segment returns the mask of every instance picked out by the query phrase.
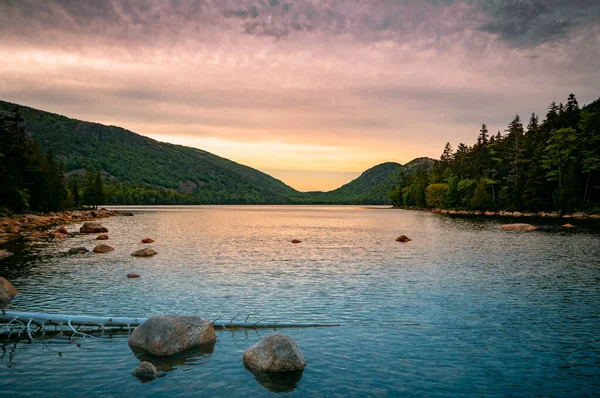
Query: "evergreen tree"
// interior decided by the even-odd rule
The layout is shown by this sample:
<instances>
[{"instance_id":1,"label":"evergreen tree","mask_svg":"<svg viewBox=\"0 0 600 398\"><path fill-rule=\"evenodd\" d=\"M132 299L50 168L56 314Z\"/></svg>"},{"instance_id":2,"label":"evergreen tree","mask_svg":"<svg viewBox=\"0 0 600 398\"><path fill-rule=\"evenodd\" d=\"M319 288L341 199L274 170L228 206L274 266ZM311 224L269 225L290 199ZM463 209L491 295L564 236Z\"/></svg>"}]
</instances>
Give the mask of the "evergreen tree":
<instances>
[{"instance_id":1,"label":"evergreen tree","mask_svg":"<svg viewBox=\"0 0 600 398\"><path fill-rule=\"evenodd\" d=\"M561 128L563 129L553 130L545 148L544 154L543 167L546 171L546 177L548 181L554 181L558 183L558 187L555 198L556 203L560 208L566 205L567 196L571 190L565 184L565 176L571 171L573 166L577 159L575 155L575 148L578 138L575 130L571 128Z\"/></svg>"}]
</instances>

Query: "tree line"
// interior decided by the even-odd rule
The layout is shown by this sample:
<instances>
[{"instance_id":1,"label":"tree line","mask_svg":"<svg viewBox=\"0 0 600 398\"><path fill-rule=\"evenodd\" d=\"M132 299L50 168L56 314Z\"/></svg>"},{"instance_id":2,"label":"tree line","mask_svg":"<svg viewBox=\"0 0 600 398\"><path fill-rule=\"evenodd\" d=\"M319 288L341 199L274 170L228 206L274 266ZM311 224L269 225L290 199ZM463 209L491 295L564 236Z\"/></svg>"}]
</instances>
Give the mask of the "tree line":
<instances>
[{"instance_id":1,"label":"tree line","mask_svg":"<svg viewBox=\"0 0 600 398\"><path fill-rule=\"evenodd\" d=\"M41 212L59 211L68 208L75 208L85 205L96 206L105 202L103 179L100 172L91 165L87 168L83 177L73 175L67 182L63 161L55 158L52 149L42 150L39 144L29 137L24 127L24 119L19 108L15 107L12 113L0 115L0 213L6 214L30 211Z\"/></svg>"},{"instance_id":2,"label":"tree line","mask_svg":"<svg viewBox=\"0 0 600 398\"><path fill-rule=\"evenodd\" d=\"M471 147L461 142L455 150L447 143L440 158L429 171L421 169L411 175L401 175L397 186L389 192L390 201L397 207L424 207L445 209L545 211L560 210L566 211L583 210L594 212L600 211L600 99L581 109L574 95L570 94L565 104L551 103L542 122L537 114L532 114L525 128L518 114L509 124L504 133L490 134L486 125L482 125L475 143Z\"/></svg>"}]
</instances>

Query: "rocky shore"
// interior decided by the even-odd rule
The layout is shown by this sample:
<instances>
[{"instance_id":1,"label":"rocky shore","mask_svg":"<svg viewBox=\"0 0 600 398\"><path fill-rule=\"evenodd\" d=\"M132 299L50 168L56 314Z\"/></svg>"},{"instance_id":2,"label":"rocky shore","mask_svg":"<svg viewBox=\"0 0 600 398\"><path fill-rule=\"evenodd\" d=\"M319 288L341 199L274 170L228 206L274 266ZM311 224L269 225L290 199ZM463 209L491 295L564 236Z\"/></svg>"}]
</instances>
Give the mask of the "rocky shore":
<instances>
[{"instance_id":1,"label":"rocky shore","mask_svg":"<svg viewBox=\"0 0 600 398\"><path fill-rule=\"evenodd\" d=\"M435 214L460 215L483 216L493 217L530 218L535 218L572 219L577 219L581 220L586 219L593 219L600 220L600 214L589 215L583 212L567 213L564 214L558 211L552 212L539 212L535 213L529 212L522 212L514 211L516 212L502 211L481 211L477 210L473 211L463 210L428 209L427 209L423 210Z\"/></svg>"},{"instance_id":2,"label":"rocky shore","mask_svg":"<svg viewBox=\"0 0 600 398\"><path fill-rule=\"evenodd\" d=\"M30 242L34 242L43 240L64 239L67 235L67 230L63 227L52 229L56 227L67 224L85 221L89 221L121 215L129 215L129 213L121 213L104 209L98 210L68 211L53 213L49 213L42 215L26 214L0 218L0 245L9 242L17 240L24 240Z\"/></svg>"}]
</instances>

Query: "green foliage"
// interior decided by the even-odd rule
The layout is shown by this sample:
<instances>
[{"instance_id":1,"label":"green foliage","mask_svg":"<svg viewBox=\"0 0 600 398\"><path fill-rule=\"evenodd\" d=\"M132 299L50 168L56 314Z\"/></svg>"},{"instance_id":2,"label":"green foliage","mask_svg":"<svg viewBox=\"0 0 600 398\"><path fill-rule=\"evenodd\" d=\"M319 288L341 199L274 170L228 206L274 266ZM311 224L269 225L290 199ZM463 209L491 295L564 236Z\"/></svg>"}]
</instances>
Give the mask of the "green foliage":
<instances>
[{"instance_id":1,"label":"green foliage","mask_svg":"<svg viewBox=\"0 0 600 398\"><path fill-rule=\"evenodd\" d=\"M491 195L487 191L486 185L484 181L480 181L477 185L473 193L473 195L470 201L471 208L476 209L482 210L486 210L491 208L493 204L492 205Z\"/></svg>"},{"instance_id":2,"label":"green foliage","mask_svg":"<svg viewBox=\"0 0 600 398\"><path fill-rule=\"evenodd\" d=\"M81 174L90 165L99 170L107 183L123 183L129 186L146 187L157 194L153 201L159 203L160 198L169 196L162 191L175 191L187 196L192 196L195 204L226 203L293 203L293 195L300 195L297 191L278 180L261 172L198 149L159 142L121 128L80 121L22 106L22 113L25 120L24 127L28 134L38 142L44 150L51 148L55 157L62 160L67 174ZM0 101L0 112L10 111L15 105ZM86 198L85 202L91 203L90 198Z\"/></svg>"},{"instance_id":3,"label":"green foliage","mask_svg":"<svg viewBox=\"0 0 600 398\"><path fill-rule=\"evenodd\" d=\"M54 211L63 209L66 203L67 195L63 173L63 163L55 159L53 152L49 149L44 155L38 143L28 137L23 126L24 119L19 108L14 108L11 112L0 114L0 206L15 212L23 212L27 210L40 211Z\"/></svg>"},{"instance_id":4,"label":"green foliage","mask_svg":"<svg viewBox=\"0 0 600 398\"><path fill-rule=\"evenodd\" d=\"M427 187L426 192L426 201L427 207L434 208L438 208L442 209L447 207L447 202L448 184L441 184L431 184Z\"/></svg>"},{"instance_id":5,"label":"green foliage","mask_svg":"<svg viewBox=\"0 0 600 398\"><path fill-rule=\"evenodd\" d=\"M505 134L490 135L486 125L482 125L474 145L470 146L460 143L454 153L449 143L445 146L442 154L429 173L428 199L427 204L437 203L439 184L447 184L445 203L446 208L527 210L536 211L587 209L591 211L600 206L600 99L580 110L574 95L570 95L565 105L551 104L544 121L540 122L538 115L532 114L525 130L518 114L509 124ZM395 206L417 206L418 190L414 190L413 182L407 180L390 190L390 199Z\"/></svg>"}]
</instances>

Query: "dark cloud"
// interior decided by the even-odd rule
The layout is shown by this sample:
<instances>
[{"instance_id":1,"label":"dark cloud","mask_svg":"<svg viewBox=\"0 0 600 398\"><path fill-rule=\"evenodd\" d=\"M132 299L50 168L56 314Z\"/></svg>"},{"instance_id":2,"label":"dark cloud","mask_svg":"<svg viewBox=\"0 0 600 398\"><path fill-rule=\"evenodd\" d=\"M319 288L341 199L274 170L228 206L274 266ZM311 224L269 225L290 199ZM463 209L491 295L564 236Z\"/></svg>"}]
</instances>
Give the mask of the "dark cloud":
<instances>
[{"instance_id":1,"label":"dark cloud","mask_svg":"<svg viewBox=\"0 0 600 398\"><path fill-rule=\"evenodd\" d=\"M483 31L498 35L499 38L515 45L525 47L565 39L574 29L587 27L591 25L597 25L600 21L600 1L595 0L489 0L480 2L481 9L489 20L479 28Z\"/></svg>"},{"instance_id":2,"label":"dark cloud","mask_svg":"<svg viewBox=\"0 0 600 398\"><path fill-rule=\"evenodd\" d=\"M600 19L600 1L596 0L390 0L371 1L357 0L297 0L293 1L271 0L144 0L4 0L0 5L0 36L25 35L31 40L48 38L58 34L77 34L89 39L98 35L136 42L171 39L175 41L197 31L196 41L215 37L206 30L211 26L217 27L216 31L231 29L251 35L272 37L279 40L297 35L312 34L336 35L348 34L360 40L373 41L384 39L403 41L417 37L428 37L430 43L456 32L473 29L492 34L503 40L516 46L532 46L565 38L575 29L597 24ZM223 20L236 23L223 27Z\"/></svg>"}]
</instances>

